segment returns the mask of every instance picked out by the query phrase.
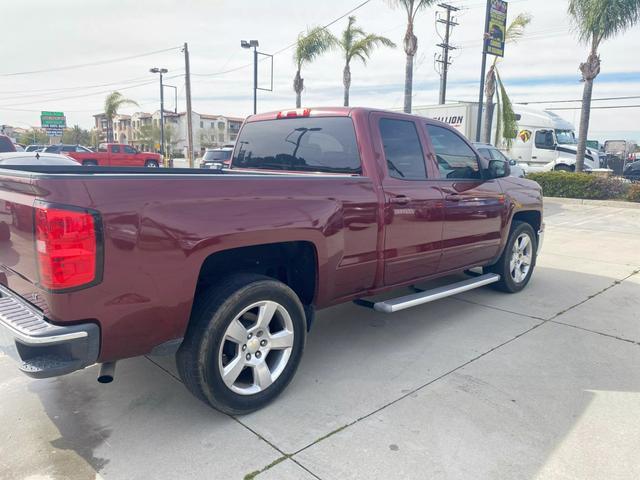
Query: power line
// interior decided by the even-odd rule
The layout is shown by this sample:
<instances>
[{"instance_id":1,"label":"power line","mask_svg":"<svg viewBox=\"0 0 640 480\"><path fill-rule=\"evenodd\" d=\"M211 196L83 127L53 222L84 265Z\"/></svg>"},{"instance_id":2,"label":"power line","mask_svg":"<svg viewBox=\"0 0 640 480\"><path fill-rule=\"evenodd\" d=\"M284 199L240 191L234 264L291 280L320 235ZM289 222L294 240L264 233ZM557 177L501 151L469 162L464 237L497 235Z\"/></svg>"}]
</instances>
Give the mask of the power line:
<instances>
[{"instance_id":1,"label":"power line","mask_svg":"<svg viewBox=\"0 0 640 480\"><path fill-rule=\"evenodd\" d=\"M640 104L636 105L630 105L608 106L592 106L590 110L599 109L617 109L636 108L640 108ZM557 108L547 108L547 110L559 111L564 110L581 110L583 107L559 107Z\"/></svg>"},{"instance_id":2,"label":"power line","mask_svg":"<svg viewBox=\"0 0 640 480\"><path fill-rule=\"evenodd\" d=\"M0 77L6 77L36 74L74 69L107 64L120 62L132 59L144 57L179 49L183 47L175 47L134 55L106 60L93 62L82 64L71 65L52 68L20 72L8 73L4 73L0 74Z\"/></svg>"},{"instance_id":3,"label":"power line","mask_svg":"<svg viewBox=\"0 0 640 480\"><path fill-rule=\"evenodd\" d=\"M560 103L573 103L582 102L582 99L578 99L574 100L556 100L542 101L520 102L515 102L523 105L534 104ZM640 99L640 96L622 96L618 97L611 97L595 98L590 101L604 101L623 100L636 99Z\"/></svg>"},{"instance_id":4,"label":"power line","mask_svg":"<svg viewBox=\"0 0 640 480\"><path fill-rule=\"evenodd\" d=\"M249 67L253 66L253 63L247 63L233 68L217 72L207 73L191 73L192 76L203 77L207 77L223 75L229 73L230 73ZM371 0L365 0L352 9L345 13L323 26L321 28L325 30L329 27L362 7L371 2ZM295 41L290 44L278 50L271 55L274 56L279 54L293 47L298 43Z\"/></svg>"}]
</instances>

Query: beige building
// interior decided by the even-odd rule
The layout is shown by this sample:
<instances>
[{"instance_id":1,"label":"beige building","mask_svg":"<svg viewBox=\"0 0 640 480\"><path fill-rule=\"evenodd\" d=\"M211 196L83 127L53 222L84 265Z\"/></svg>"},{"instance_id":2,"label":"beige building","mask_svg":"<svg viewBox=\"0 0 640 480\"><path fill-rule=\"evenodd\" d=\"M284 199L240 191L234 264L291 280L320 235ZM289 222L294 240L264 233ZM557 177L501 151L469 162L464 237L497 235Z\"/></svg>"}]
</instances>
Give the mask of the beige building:
<instances>
[{"instance_id":1,"label":"beige building","mask_svg":"<svg viewBox=\"0 0 640 480\"><path fill-rule=\"evenodd\" d=\"M232 145L236 140L244 118L236 117L229 117L222 115L201 114L193 112L192 120L194 151L197 157L205 148ZM156 145L149 145L149 138L141 137L141 129L145 126L160 127L160 110L153 113L137 112L131 115L120 114L115 117L113 123L113 134L114 142L131 144L145 150L157 150ZM175 155L186 155L187 121L187 116L185 112L175 113L166 111L164 115L165 131L165 138L171 151ZM103 140L107 138L107 121L104 113L94 115L96 129Z\"/></svg>"}]
</instances>

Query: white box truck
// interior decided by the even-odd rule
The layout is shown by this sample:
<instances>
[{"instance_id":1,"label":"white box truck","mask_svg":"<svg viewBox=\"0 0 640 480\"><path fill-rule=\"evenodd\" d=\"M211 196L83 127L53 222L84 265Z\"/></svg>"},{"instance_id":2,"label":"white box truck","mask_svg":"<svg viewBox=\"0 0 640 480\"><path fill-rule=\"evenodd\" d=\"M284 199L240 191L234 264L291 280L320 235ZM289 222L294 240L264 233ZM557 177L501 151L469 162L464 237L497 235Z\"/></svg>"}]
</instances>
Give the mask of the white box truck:
<instances>
[{"instance_id":1,"label":"white box truck","mask_svg":"<svg viewBox=\"0 0 640 480\"><path fill-rule=\"evenodd\" d=\"M573 125L551 111L539 110L523 105L513 105L518 126L517 135L509 148L503 141L496 145L505 155L514 160L527 172L558 170L573 171L575 167L577 140ZM478 104L470 101L452 104L413 107L413 113L442 121L451 125L471 141L475 142L478 110ZM585 169L595 169L600 167L600 153L592 149L587 149L585 160ZM496 113L493 117L491 140L496 141Z\"/></svg>"}]
</instances>

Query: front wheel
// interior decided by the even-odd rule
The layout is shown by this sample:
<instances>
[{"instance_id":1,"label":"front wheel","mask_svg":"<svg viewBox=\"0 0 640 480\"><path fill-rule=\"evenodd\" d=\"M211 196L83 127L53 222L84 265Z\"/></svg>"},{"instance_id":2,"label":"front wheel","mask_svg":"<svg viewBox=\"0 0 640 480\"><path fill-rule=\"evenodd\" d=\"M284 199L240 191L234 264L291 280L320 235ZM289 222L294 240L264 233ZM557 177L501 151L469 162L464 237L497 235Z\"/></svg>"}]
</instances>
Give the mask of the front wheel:
<instances>
[{"instance_id":1,"label":"front wheel","mask_svg":"<svg viewBox=\"0 0 640 480\"><path fill-rule=\"evenodd\" d=\"M185 339L176 356L179 373L188 389L197 397L219 410L231 414L243 414L262 408L282 392L294 376L302 355L305 341L306 327L304 309L297 296L287 285L265 276L250 274L239 274L228 278L202 292L196 300Z\"/></svg>"},{"instance_id":2,"label":"front wheel","mask_svg":"<svg viewBox=\"0 0 640 480\"><path fill-rule=\"evenodd\" d=\"M520 291L526 287L530 280L536 263L537 245L537 237L531 225L525 222L519 221L514 221L504 250L500 258L495 264L485 268L486 271L500 275L500 280L492 285L499 290L510 293L515 293Z\"/></svg>"},{"instance_id":3,"label":"front wheel","mask_svg":"<svg viewBox=\"0 0 640 480\"><path fill-rule=\"evenodd\" d=\"M152 168L158 168L159 166L158 162L154 160L147 160L145 163L145 167Z\"/></svg>"}]
</instances>

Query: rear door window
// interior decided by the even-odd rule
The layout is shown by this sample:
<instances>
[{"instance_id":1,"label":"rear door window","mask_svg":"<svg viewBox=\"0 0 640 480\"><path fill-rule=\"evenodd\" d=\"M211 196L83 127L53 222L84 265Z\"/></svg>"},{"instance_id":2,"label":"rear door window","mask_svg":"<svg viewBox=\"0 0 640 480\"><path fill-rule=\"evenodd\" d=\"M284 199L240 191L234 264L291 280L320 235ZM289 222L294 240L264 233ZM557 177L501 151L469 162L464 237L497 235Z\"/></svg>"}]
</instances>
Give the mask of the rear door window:
<instances>
[{"instance_id":1,"label":"rear door window","mask_svg":"<svg viewBox=\"0 0 640 480\"><path fill-rule=\"evenodd\" d=\"M349 117L302 117L245 123L238 140L232 161L232 168L241 168L330 173L357 174L362 172L353 123Z\"/></svg>"},{"instance_id":2,"label":"rear door window","mask_svg":"<svg viewBox=\"0 0 640 480\"><path fill-rule=\"evenodd\" d=\"M114 153L120 153L120 146L116 145L113 145L111 148L111 152Z\"/></svg>"},{"instance_id":3,"label":"rear door window","mask_svg":"<svg viewBox=\"0 0 640 480\"><path fill-rule=\"evenodd\" d=\"M383 144L387 167L390 176L396 178L404 180L425 180L427 177L424 156L415 123L411 121L382 118L379 124L380 132Z\"/></svg>"}]
</instances>

